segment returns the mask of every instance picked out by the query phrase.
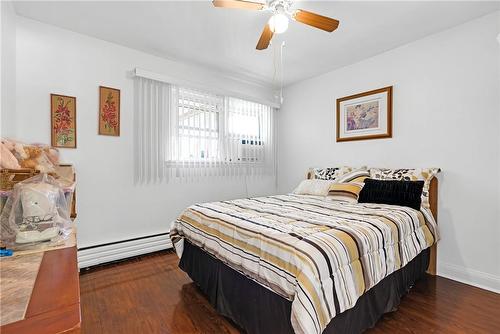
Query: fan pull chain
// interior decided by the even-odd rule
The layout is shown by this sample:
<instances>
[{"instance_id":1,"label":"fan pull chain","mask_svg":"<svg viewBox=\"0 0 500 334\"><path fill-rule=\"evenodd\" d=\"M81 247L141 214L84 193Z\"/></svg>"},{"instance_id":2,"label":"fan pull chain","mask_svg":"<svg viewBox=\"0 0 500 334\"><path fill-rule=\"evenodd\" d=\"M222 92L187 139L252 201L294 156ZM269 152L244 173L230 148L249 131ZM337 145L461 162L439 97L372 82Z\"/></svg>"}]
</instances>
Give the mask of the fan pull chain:
<instances>
[{"instance_id":1,"label":"fan pull chain","mask_svg":"<svg viewBox=\"0 0 500 334\"><path fill-rule=\"evenodd\" d=\"M285 46L285 41L282 41L280 48L280 72L281 76L280 81L280 104L282 104L284 100L283 95L284 74L283 57L283 50Z\"/></svg>"}]
</instances>

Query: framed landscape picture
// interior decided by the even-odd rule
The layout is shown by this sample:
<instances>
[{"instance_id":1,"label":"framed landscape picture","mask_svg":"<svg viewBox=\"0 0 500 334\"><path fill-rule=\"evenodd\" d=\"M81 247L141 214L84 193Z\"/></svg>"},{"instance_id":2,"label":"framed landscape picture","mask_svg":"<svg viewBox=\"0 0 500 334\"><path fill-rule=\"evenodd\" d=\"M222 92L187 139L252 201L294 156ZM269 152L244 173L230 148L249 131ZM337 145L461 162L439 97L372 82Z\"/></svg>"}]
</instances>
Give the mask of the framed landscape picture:
<instances>
[{"instance_id":1,"label":"framed landscape picture","mask_svg":"<svg viewBox=\"0 0 500 334\"><path fill-rule=\"evenodd\" d=\"M336 142L359 140L386 138L392 137L392 86L357 94L337 99L337 103L336 118L337 122L336 127Z\"/></svg>"},{"instance_id":2,"label":"framed landscape picture","mask_svg":"<svg viewBox=\"0 0 500 334\"><path fill-rule=\"evenodd\" d=\"M100 135L119 136L120 134L120 90L118 89L108 87L100 86L99 89L99 125L98 132Z\"/></svg>"},{"instance_id":3,"label":"framed landscape picture","mask_svg":"<svg viewBox=\"0 0 500 334\"><path fill-rule=\"evenodd\" d=\"M51 106L51 144L53 147L64 148L76 148L77 143L76 120L76 97L54 94L50 94Z\"/></svg>"}]
</instances>

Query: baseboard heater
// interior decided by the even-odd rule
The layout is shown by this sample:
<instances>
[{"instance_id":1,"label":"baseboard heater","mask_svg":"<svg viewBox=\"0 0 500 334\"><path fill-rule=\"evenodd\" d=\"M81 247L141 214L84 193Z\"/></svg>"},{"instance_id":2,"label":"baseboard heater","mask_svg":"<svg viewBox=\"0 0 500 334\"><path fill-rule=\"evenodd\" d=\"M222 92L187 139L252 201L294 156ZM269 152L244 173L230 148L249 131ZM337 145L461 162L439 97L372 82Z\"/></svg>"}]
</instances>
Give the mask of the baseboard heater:
<instances>
[{"instance_id":1,"label":"baseboard heater","mask_svg":"<svg viewBox=\"0 0 500 334\"><path fill-rule=\"evenodd\" d=\"M158 234L119 241L98 245L80 248L78 250L78 265L80 269L98 265L123 259L162 250L165 250L173 247L168 232Z\"/></svg>"}]
</instances>

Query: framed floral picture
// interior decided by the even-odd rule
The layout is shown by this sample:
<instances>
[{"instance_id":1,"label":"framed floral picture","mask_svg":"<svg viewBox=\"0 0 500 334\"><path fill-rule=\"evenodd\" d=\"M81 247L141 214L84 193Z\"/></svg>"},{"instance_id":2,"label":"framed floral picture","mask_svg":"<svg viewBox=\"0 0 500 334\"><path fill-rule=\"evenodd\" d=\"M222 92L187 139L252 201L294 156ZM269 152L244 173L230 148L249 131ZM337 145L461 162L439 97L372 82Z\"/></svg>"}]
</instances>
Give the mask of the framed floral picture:
<instances>
[{"instance_id":1,"label":"framed floral picture","mask_svg":"<svg viewBox=\"0 0 500 334\"><path fill-rule=\"evenodd\" d=\"M120 90L108 87L100 86L99 89L99 125L98 132L100 135L119 136L120 134Z\"/></svg>"},{"instance_id":2,"label":"framed floral picture","mask_svg":"<svg viewBox=\"0 0 500 334\"><path fill-rule=\"evenodd\" d=\"M53 147L64 148L76 148L77 144L76 119L76 97L54 94L50 94L51 106L51 144Z\"/></svg>"},{"instance_id":3,"label":"framed floral picture","mask_svg":"<svg viewBox=\"0 0 500 334\"><path fill-rule=\"evenodd\" d=\"M336 142L385 138L392 138L392 86L382 88L341 98L337 99L336 122Z\"/></svg>"}]
</instances>

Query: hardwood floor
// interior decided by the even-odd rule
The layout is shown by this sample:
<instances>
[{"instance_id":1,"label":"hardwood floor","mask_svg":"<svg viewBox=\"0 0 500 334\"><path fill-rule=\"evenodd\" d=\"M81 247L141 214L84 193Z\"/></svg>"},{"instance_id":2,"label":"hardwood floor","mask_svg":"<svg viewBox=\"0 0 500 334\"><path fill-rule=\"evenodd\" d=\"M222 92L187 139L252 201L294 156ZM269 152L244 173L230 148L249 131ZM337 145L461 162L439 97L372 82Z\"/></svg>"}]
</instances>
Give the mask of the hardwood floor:
<instances>
[{"instance_id":1,"label":"hardwood floor","mask_svg":"<svg viewBox=\"0 0 500 334\"><path fill-rule=\"evenodd\" d=\"M91 269L80 274L82 318L82 333L89 334L112 333L176 333L236 333L240 332L231 321L217 314L187 275L177 267L178 258L172 251L158 253L116 264ZM429 276L417 283L408 295L404 297L398 311L385 315L378 323L376 327L366 332L371 334L386 333L500 333L500 295L440 277Z\"/></svg>"}]
</instances>

